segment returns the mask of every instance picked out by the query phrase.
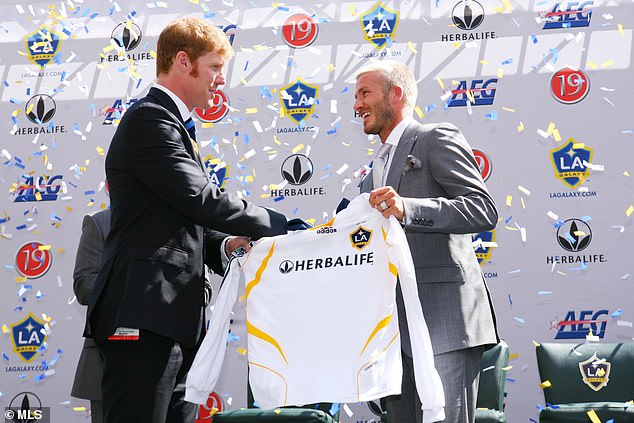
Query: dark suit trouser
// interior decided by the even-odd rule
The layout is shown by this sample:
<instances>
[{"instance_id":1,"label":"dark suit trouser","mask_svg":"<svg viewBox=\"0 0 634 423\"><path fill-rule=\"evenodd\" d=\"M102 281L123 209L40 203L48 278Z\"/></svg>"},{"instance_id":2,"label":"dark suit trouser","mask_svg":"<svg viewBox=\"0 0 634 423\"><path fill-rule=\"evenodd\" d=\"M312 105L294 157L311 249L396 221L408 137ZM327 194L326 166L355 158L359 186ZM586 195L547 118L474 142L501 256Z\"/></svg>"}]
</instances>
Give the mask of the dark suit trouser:
<instances>
[{"instance_id":1,"label":"dark suit trouser","mask_svg":"<svg viewBox=\"0 0 634 423\"><path fill-rule=\"evenodd\" d=\"M445 399L445 411L446 417L444 422L451 423L474 423L475 415L481 358L485 348L481 346L434 355L435 366L443 384ZM420 400L417 394L414 380L413 359L406 354L402 354L403 364L403 378L401 395L382 398L382 405L387 414L389 423L421 423L423 415Z\"/></svg>"},{"instance_id":2,"label":"dark suit trouser","mask_svg":"<svg viewBox=\"0 0 634 423\"><path fill-rule=\"evenodd\" d=\"M186 378L196 353L197 347L189 348L183 347L169 339L153 333L141 330L139 340L135 341L119 341L97 340L96 344L104 359L104 367L102 380L104 423L194 423L196 415L196 405L184 400Z\"/></svg>"}]
</instances>

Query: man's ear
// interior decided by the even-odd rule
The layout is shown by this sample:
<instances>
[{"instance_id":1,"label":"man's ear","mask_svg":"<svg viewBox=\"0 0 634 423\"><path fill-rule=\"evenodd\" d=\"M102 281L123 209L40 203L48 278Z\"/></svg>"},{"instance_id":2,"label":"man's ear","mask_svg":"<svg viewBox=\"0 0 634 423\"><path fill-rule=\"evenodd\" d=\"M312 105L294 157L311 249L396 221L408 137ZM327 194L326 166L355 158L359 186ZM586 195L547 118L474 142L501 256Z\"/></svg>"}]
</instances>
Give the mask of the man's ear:
<instances>
[{"instance_id":1,"label":"man's ear","mask_svg":"<svg viewBox=\"0 0 634 423\"><path fill-rule=\"evenodd\" d=\"M191 67L191 63L189 55L184 51L180 50L176 55L174 63L179 69L179 70L183 70L185 71L189 68Z\"/></svg>"},{"instance_id":2,"label":"man's ear","mask_svg":"<svg viewBox=\"0 0 634 423\"><path fill-rule=\"evenodd\" d=\"M404 96L404 91L402 87L398 86L394 86L391 91L392 100L396 103L400 103L405 101Z\"/></svg>"}]
</instances>

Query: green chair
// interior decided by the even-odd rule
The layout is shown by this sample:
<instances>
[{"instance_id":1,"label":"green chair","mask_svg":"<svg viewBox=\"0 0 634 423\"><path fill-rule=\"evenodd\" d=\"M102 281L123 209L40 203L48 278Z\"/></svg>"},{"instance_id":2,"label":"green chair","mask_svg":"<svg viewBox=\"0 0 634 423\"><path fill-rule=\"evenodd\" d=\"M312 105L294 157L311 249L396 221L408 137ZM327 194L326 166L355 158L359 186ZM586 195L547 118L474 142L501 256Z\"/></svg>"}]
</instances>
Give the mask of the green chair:
<instances>
[{"instance_id":1,"label":"green chair","mask_svg":"<svg viewBox=\"0 0 634 423\"><path fill-rule=\"evenodd\" d=\"M478 388L477 406L475 418L476 423L506 423L507 421L504 411L504 390L506 378L506 370L509 360L509 347L503 340L499 344L484 352L481 362L481 367L480 378Z\"/></svg>"},{"instance_id":2,"label":"green chair","mask_svg":"<svg viewBox=\"0 0 634 423\"><path fill-rule=\"evenodd\" d=\"M604 423L611 419L616 423L634 423L634 343L605 343L565 344L545 343L536 347L537 364L547 407L541 410L539 416L540 423L563 422L592 422L588 413L593 411Z\"/></svg>"},{"instance_id":3,"label":"green chair","mask_svg":"<svg viewBox=\"0 0 634 423\"><path fill-rule=\"evenodd\" d=\"M281 408L273 410L245 409L216 413L213 417L213 423L257 423L261 422L276 423L336 423L336 421L328 414L321 410L302 408Z\"/></svg>"}]
</instances>

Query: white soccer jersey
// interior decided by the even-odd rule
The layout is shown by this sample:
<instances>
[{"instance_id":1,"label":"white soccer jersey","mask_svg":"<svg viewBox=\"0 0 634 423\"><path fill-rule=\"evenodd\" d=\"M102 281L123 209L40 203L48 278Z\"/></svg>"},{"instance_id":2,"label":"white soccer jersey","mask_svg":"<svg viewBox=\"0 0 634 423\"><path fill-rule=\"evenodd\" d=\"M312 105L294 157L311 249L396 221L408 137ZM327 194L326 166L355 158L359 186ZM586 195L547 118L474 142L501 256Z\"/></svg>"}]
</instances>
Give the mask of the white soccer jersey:
<instances>
[{"instance_id":1,"label":"white soccer jersey","mask_svg":"<svg viewBox=\"0 0 634 423\"><path fill-rule=\"evenodd\" d=\"M402 376L400 339L395 297L397 276L401 284L412 345L416 386L422 402L425 422L444 420L444 396L441 382L434 366L432 348L417 292L414 267L405 234L395 218L386 219L369 205L368 194L361 194L327 225L307 230L260 240L245 257L233 261L217 299L209 330L195 359L187 380L186 400L204 404L218 379L224 356L230 311L237 297L240 278L244 277L247 318L249 379L255 400L263 409L320 402L347 403L372 400L400 393Z\"/></svg>"}]
</instances>

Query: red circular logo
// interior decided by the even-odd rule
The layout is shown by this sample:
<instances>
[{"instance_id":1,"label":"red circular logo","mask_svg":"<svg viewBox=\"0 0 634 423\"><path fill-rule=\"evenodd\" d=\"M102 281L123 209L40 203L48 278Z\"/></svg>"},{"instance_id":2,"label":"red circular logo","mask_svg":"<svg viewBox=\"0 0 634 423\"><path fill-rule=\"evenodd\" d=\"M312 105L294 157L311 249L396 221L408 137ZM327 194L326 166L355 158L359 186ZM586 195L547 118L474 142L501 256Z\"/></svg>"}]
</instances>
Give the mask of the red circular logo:
<instances>
[{"instance_id":1,"label":"red circular logo","mask_svg":"<svg viewBox=\"0 0 634 423\"><path fill-rule=\"evenodd\" d=\"M554 97L560 102L566 104L573 104L582 100L589 93L589 80L587 77L581 70L566 67L559 70L552 75L550 82L551 91Z\"/></svg>"},{"instance_id":2,"label":"red circular logo","mask_svg":"<svg viewBox=\"0 0 634 423\"><path fill-rule=\"evenodd\" d=\"M318 27L309 15L299 13L289 17L283 25L282 30L283 39L290 47L297 48L303 48L308 46L313 43L317 36L318 32Z\"/></svg>"},{"instance_id":3,"label":"red circular logo","mask_svg":"<svg viewBox=\"0 0 634 423\"><path fill-rule=\"evenodd\" d=\"M485 153L480 150L474 149L473 151L475 158L483 179L485 181L490 177L492 170L492 164L490 159Z\"/></svg>"},{"instance_id":4,"label":"red circular logo","mask_svg":"<svg viewBox=\"0 0 634 423\"><path fill-rule=\"evenodd\" d=\"M211 392L205 404L199 406L199 414L197 419L195 423L208 423L213 421L213 415L217 412L223 411L223 403L219 395L215 392Z\"/></svg>"},{"instance_id":5,"label":"red circular logo","mask_svg":"<svg viewBox=\"0 0 634 423\"><path fill-rule=\"evenodd\" d=\"M221 90L217 90L214 92L214 96L212 100L212 106L208 108L204 109L199 108L195 108L195 112L199 119L205 122L215 123L223 119L227 114L229 110L228 104L229 104L228 100L225 94Z\"/></svg>"},{"instance_id":6,"label":"red circular logo","mask_svg":"<svg viewBox=\"0 0 634 423\"><path fill-rule=\"evenodd\" d=\"M23 276L30 278L38 278L44 275L50 268L52 261L52 256L49 249L39 249L44 245L38 242L29 242L20 247L16 254L16 270Z\"/></svg>"}]
</instances>

